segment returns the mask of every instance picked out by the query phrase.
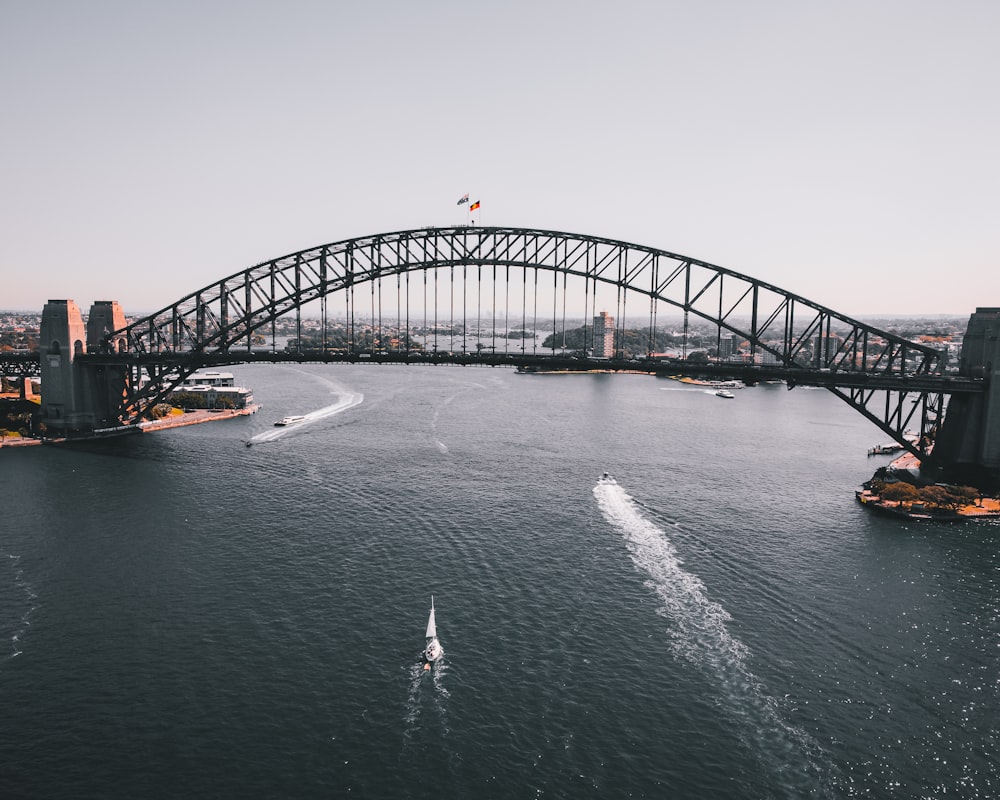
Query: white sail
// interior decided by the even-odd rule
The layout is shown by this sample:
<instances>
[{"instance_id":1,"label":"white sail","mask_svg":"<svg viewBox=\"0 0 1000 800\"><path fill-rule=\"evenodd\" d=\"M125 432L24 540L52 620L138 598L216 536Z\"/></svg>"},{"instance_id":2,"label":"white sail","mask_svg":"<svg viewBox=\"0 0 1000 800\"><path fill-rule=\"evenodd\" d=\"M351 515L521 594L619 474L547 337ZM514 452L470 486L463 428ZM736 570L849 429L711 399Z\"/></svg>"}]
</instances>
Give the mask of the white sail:
<instances>
[{"instance_id":1,"label":"white sail","mask_svg":"<svg viewBox=\"0 0 1000 800\"><path fill-rule=\"evenodd\" d=\"M432 603L425 636L429 639L436 638L436 633L435 614L433 602L433 596L432 599Z\"/></svg>"}]
</instances>

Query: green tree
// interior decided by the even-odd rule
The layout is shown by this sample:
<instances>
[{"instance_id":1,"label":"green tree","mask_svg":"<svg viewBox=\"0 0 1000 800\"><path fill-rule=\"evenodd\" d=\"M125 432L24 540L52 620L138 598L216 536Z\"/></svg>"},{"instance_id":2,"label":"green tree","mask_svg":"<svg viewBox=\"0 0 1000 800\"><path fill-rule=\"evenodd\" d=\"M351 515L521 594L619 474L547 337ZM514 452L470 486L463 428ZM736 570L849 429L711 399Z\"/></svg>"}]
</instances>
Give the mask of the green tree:
<instances>
[{"instance_id":1,"label":"green tree","mask_svg":"<svg viewBox=\"0 0 1000 800\"><path fill-rule=\"evenodd\" d=\"M906 502L914 502L918 500L920 496L919 490L911 484L900 481L898 482L886 485L882 493L882 499L891 501Z\"/></svg>"},{"instance_id":2,"label":"green tree","mask_svg":"<svg viewBox=\"0 0 1000 800\"><path fill-rule=\"evenodd\" d=\"M180 408L205 408L206 404L205 398L202 393L186 392L180 392L173 395L171 402L173 406Z\"/></svg>"},{"instance_id":3,"label":"green tree","mask_svg":"<svg viewBox=\"0 0 1000 800\"><path fill-rule=\"evenodd\" d=\"M644 356L651 350L655 352L665 350L676 343L676 337L662 331L655 331L651 342L648 330L625 329L624 331L616 331L615 338L616 350L622 351L626 356ZM593 347L593 326L556 331L544 338L541 347L546 348L566 349L579 351ZM512 334L520 333L514 330Z\"/></svg>"},{"instance_id":4,"label":"green tree","mask_svg":"<svg viewBox=\"0 0 1000 800\"><path fill-rule=\"evenodd\" d=\"M960 505L970 505L977 504L980 500L982 496L980 492L976 488L969 486L955 486L950 489L958 500Z\"/></svg>"},{"instance_id":5,"label":"green tree","mask_svg":"<svg viewBox=\"0 0 1000 800\"><path fill-rule=\"evenodd\" d=\"M939 486L933 485L922 488L919 494L920 500L927 505L942 508L952 508L956 505L957 498L945 488Z\"/></svg>"}]
</instances>

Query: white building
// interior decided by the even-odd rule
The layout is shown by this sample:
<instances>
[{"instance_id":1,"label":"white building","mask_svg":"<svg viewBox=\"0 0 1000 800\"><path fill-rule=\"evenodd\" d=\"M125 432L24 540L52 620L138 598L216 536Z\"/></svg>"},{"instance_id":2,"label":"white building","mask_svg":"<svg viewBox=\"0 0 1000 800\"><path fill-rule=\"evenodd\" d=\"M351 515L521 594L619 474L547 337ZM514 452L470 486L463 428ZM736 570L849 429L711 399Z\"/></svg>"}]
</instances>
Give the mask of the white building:
<instances>
[{"instance_id":1,"label":"white building","mask_svg":"<svg viewBox=\"0 0 1000 800\"><path fill-rule=\"evenodd\" d=\"M185 378L179 385L184 386L235 386L235 381L233 373L212 371L198 371Z\"/></svg>"},{"instance_id":2,"label":"white building","mask_svg":"<svg viewBox=\"0 0 1000 800\"><path fill-rule=\"evenodd\" d=\"M198 400L190 404L195 408L216 408L221 407L244 408L253 404L254 398L251 389L235 386L234 374L225 372L203 371L194 373L186 378L170 392L171 403L180 395L195 396Z\"/></svg>"}]
</instances>

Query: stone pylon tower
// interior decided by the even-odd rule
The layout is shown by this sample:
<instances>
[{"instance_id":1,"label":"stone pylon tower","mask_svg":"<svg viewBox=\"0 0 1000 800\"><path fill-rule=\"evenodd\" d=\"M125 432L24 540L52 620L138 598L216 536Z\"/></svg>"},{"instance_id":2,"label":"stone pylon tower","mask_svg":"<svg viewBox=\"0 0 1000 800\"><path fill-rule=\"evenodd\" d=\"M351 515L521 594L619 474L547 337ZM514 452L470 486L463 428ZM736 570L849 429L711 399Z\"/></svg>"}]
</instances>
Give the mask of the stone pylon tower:
<instances>
[{"instance_id":1,"label":"stone pylon tower","mask_svg":"<svg viewBox=\"0 0 1000 800\"><path fill-rule=\"evenodd\" d=\"M118 352L123 351L125 346L124 337L120 336L109 342L103 341L112 333L125 327L126 323L125 315L117 301L95 301L91 307L87 322L87 348L89 353L109 352Z\"/></svg>"},{"instance_id":2,"label":"stone pylon tower","mask_svg":"<svg viewBox=\"0 0 1000 800\"><path fill-rule=\"evenodd\" d=\"M957 477L981 482L985 478L992 483L1000 484L1000 308L980 307L970 318L960 357L959 375L985 380L987 390L979 395L970 396L956 395L951 398L941 430L937 436L931 464L955 473Z\"/></svg>"},{"instance_id":3,"label":"stone pylon tower","mask_svg":"<svg viewBox=\"0 0 1000 800\"><path fill-rule=\"evenodd\" d=\"M82 389L79 372L74 368L75 358L86 353L86 332L79 308L73 300L49 300L44 307L40 326L41 384L42 391L41 420L49 427L65 432L93 427L93 421L82 409Z\"/></svg>"},{"instance_id":4,"label":"stone pylon tower","mask_svg":"<svg viewBox=\"0 0 1000 800\"><path fill-rule=\"evenodd\" d=\"M90 354L111 353L124 349L124 343L116 340L105 341L109 334L124 327L127 321L117 301L98 301L93 304L85 327L79 308L73 300L50 300L44 307L40 328L41 378L42 393L41 420L49 428L62 433L92 432L96 429L117 425L117 411L125 390L128 371L126 366L88 363L86 356Z\"/></svg>"}]
</instances>

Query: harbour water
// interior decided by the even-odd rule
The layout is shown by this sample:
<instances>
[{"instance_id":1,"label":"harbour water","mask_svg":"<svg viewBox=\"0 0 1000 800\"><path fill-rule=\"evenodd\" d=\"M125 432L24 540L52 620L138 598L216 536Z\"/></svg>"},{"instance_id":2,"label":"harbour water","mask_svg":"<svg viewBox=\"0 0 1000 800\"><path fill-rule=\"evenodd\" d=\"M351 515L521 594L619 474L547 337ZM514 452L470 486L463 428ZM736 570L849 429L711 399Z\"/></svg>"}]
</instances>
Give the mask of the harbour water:
<instances>
[{"instance_id":1,"label":"harbour water","mask_svg":"<svg viewBox=\"0 0 1000 800\"><path fill-rule=\"evenodd\" d=\"M1000 525L911 524L870 515L854 501L853 490L878 464L865 453L882 435L844 403L823 390L758 385L724 401L703 389L643 376L519 375L509 370L439 367L262 365L232 369L264 407L257 415L106 442L0 451L5 498L0 543L0 798L344 797L393 798L683 798L1000 797ZM445 657L425 672L419 657L432 593ZM303 423L275 429L275 419L304 414ZM597 485L606 469L619 484Z\"/></svg>"}]
</instances>

